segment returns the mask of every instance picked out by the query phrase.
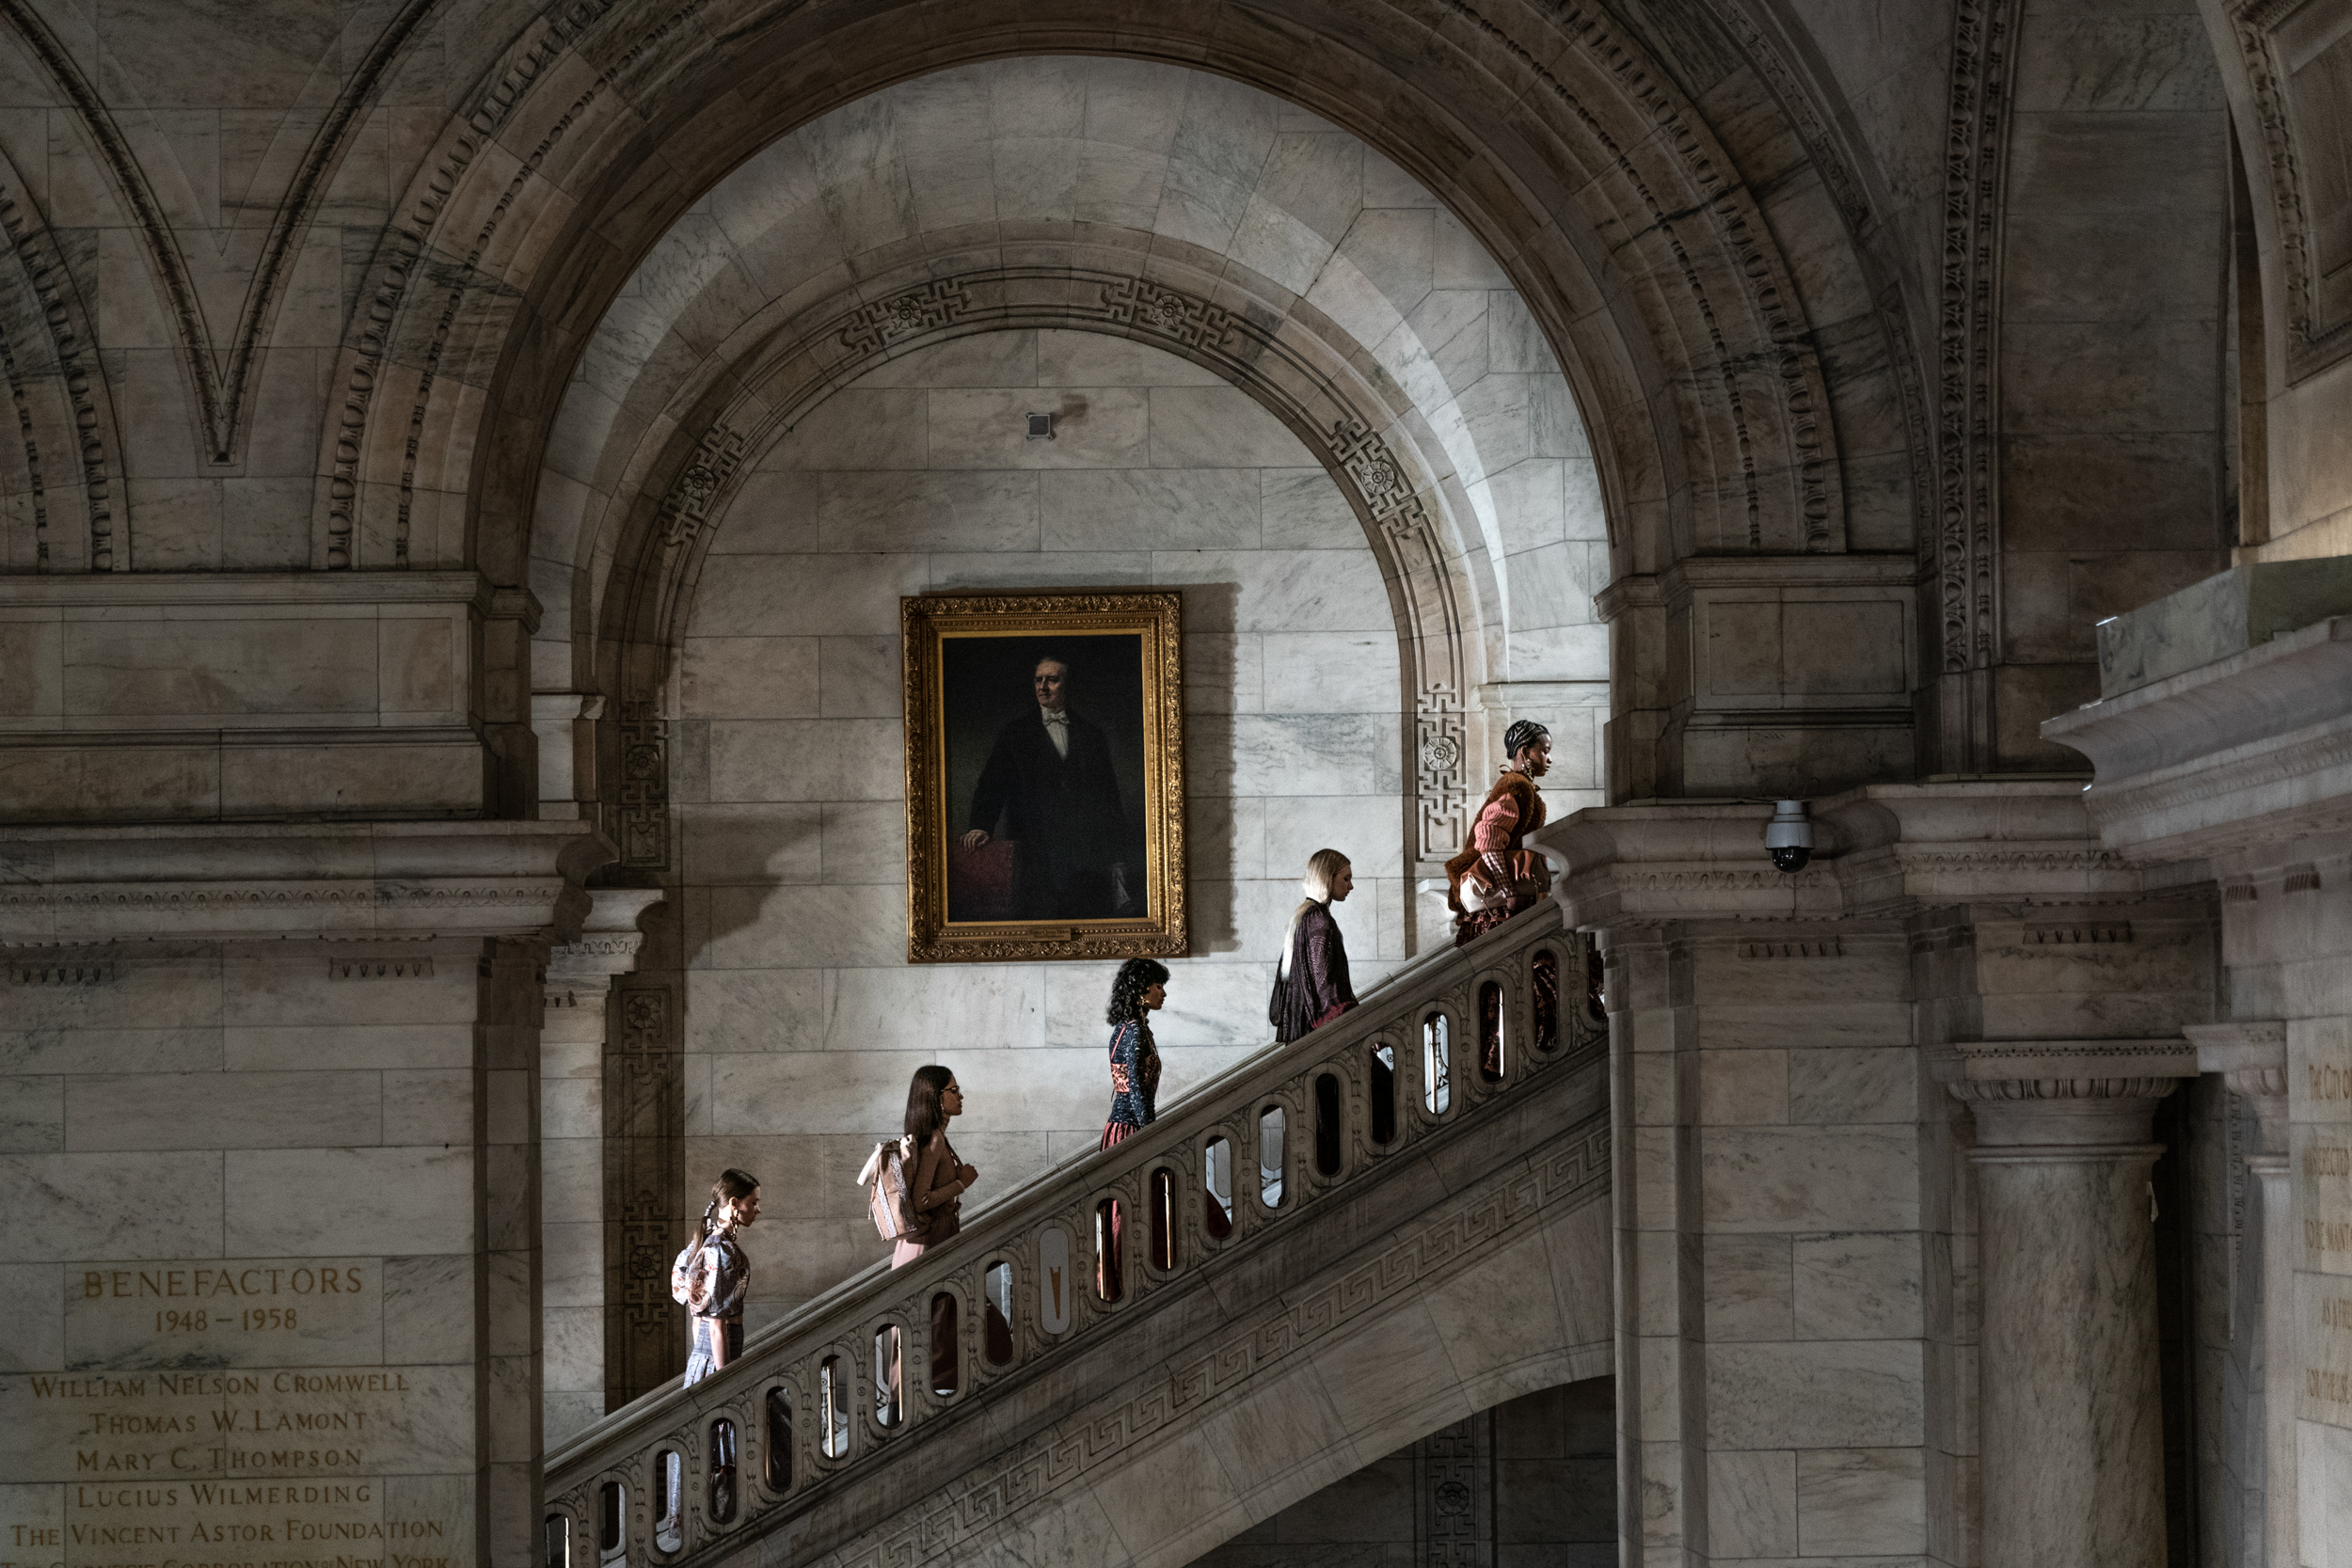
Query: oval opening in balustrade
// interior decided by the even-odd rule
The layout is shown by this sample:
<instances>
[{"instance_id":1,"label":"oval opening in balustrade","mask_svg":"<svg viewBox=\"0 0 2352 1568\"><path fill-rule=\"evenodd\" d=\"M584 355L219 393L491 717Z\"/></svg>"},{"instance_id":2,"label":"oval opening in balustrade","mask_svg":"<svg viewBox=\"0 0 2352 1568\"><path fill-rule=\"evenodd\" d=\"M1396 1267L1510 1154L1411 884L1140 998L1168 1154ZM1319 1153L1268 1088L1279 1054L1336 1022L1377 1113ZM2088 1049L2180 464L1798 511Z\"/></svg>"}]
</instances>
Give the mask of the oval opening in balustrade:
<instances>
[{"instance_id":1,"label":"oval opening in balustrade","mask_svg":"<svg viewBox=\"0 0 2352 1568\"><path fill-rule=\"evenodd\" d=\"M1121 1300L1123 1286L1121 1272L1123 1236L1123 1206L1117 1198L1104 1198L1096 1207L1094 1221L1094 1241L1096 1255L1095 1284L1098 1298L1106 1305Z\"/></svg>"},{"instance_id":2,"label":"oval opening in balustrade","mask_svg":"<svg viewBox=\"0 0 2352 1568\"><path fill-rule=\"evenodd\" d=\"M1531 961L1531 985L1534 1017L1534 1045L1539 1051L1548 1052L1557 1048L1560 1036L1560 989L1561 962L1559 954L1550 948L1538 948Z\"/></svg>"},{"instance_id":3,"label":"oval opening in balustrade","mask_svg":"<svg viewBox=\"0 0 2352 1568\"><path fill-rule=\"evenodd\" d=\"M1012 1270L1008 1262L999 1259L989 1265L983 1276L984 1323L984 1354L991 1366L1009 1365L1015 1353L1011 1324L1013 1279Z\"/></svg>"},{"instance_id":4,"label":"oval opening in balustrade","mask_svg":"<svg viewBox=\"0 0 2352 1568\"><path fill-rule=\"evenodd\" d=\"M845 1370L838 1356L828 1356L820 1365L818 1373L820 1415L820 1452L829 1458L846 1457L850 1448L850 1395Z\"/></svg>"},{"instance_id":5,"label":"oval opening in balustrade","mask_svg":"<svg viewBox=\"0 0 2352 1568\"><path fill-rule=\"evenodd\" d=\"M788 1491L791 1483L792 1448L792 1412L789 1391L779 1385L769 1389L764 1402L765 1435L764 1468L767 1483L771 1490L780 1493Z\"/></svg>"},{"instance_id":6,"label":"oval opening in balustrade","mask_svg":"<svg viewBox=\"0 0 2352 1568\"><path fill-rule=\"evenodd\" d=\"M1396 1126L1395 1073L1395 1053L1392 1044L1381 1043L1374 1047L1370 1053L1369 1079L1370 1107L1368 1136L1374 1145L1386 1146L1394 1140Z\"/></svg>"},{"instance_id":7,"label":"oval opening in balustrade","mask_svg":"<svg viewBox=\"0 0 2352 1568\"><path fill-rule=\"evenodd\" d=\"M1221 1239L1230 1235L1232 1228L1232 1153L1230 1139L1220 1136L1210 1139L1203 1149L1204 1221L1207 1232L1213 1238Z\"/></svg>"},{"instance_id":8,"label":"oval opening in balustrade","mask_svg":"<svg viewBox=\"0 0 2352 1568\"><path fill-rule=\"evenodd\" d=\"M960 1346L959 1302L952 1292L942 1291L935 1294L930 1305L930 1367L931 1390L935 1396L951 1397L958 1392L960 1385Z\"/></svg>"},{"instance_id":9,"label":"oval opening in balustrade","mask_svg":"<svg viewBox=\"0 0 2352 1568\"><path fill-rule=\"evenodd\" d=\"M721 1417L709 1426L709 1457L707 1497L709 1516L715 1524L730 1524L736 1516L738 1493L738 1431L733 1420Z\"/></svg>"},{"instance_id":10,"label":"oval opening in balustrade","mask_svg":"<svg viewBox=\"0 0 2352 1568\"><path fill-rule=\"evenodd\" d=\"M543 1538L544 1568L569 1568L569 1522L562 1513L548 1513L543 1521Z\"/></svg>"},{"instance_id":11,"label":"oval opening in balustrade","mask_svg":"<svg viewBox=\"0 0 2352 1568\"><path fill-rule=\"evenodd\" d=\"M1434 1117L1445 1115L1450 1109L1451 1092L1450 1029L1447 1015L1440 1011L1433 1011L1425 1016L1422 1026L1424 1052L1424 1102L1427 1113Z\"/></svg>"},{"instance_id":12,"label":"oval opening in balustrade","mask_svg":"<svg viewBox=\"0 0 2352 1568\"><path fill-rule=\"evenodd\" d=\"M1150 1180L1151 1259L1153 1266L1162 1271L1173 1271L1177 1260L1177 1183L1173 1172L1166 1167L1158 1167L1152 1172Z\"/></svg>"},{"instance_id":13,"label":"oval opening in balustrade","mask_svg":"<svg viewBox=\"0 0 2352 1568\"><path fill-rule=\"evenodd\" d=\"M1279 1208L1284 1199L1284 1148L1285 1116L1280 1105L1269 1105L1261 1110L1259 1120L1259 1157L1262 1204L1268 1209Z\"/></svg>"},{"instance_id":14,"label":"oval opening in balustrade","mask_svg":"<svg viewBox=\"0 0 2352 1568\"><path fill-rule=\"evenodd\" d=\"M606 1481L599 1486L597 1516L599 1565L607 1564L625 1556L626 1550L623 1539L623 1524L626 1504L625 1486L620 1481Z\"/></svg>"},{"instance_id":15,"label":"oval opening in balustrade","mask_svg":"<svg viewBox=\"0 0 2352 1568\"><path fill-rule=\"evenodd\" d=\"M1342 1164L1342 1101L1340 1082L1335 1074L1325 1072L1317 1076L1314 1083L1314 1140L1316 1167L1319 1174L1328 1178L1339 1175Z\"/></svg>"},{"instance_id":16,"label":"oval opening in balustrade","mask_svg":"<svg viewBox=\"0 0 2352 1568\"><path fill-rule=\"evenodd\" d=\"M887 1325L876 1331L873 1341L875 1404L875 1417L878 1426L892 1430L899 1424L901 1413L901 1335L896 1325Z\"/></svg>"},{"instance_id":17,"label":"oval opening in balustrade","mask_svg":"<svg viewBox=\"0 0 2352 1568\"><path fill-rule=\"evenodd\" d=\"M1502 984L1487 980L1478 990L1479 1069L1482 1079L1488 1083L1499 1083L1504 1078L1503 997Z\"/></svg>"},{"instance_id":18,"label":"oval opening in balustrade","mask_svg":"<svg viewBox=\"0 0 2352 1568\"><path fill-rule=\"evenodd\" d=\"M1071 1328L1074 1310L1074 1275L1070 1263L1075 1245L1074 1238L1059 1225L1048 1225L1039 1233L1039 1325L1046 1334L1058 1336Z\"/></svg>"},{"instance_id":19,"label":"oval opening in balustrade","mask_svg":"<svg viewBox=\"0 0 2352 1568\"><path fill-rule=\"evenodd\" d=\"M683 1457L677 1450L665 1449L656 1452L654 1463L656 1513L652 1540L656 1548L665 1554L677 1552L683 1545L682 1516Z\"/></svg>"}]
</instances>

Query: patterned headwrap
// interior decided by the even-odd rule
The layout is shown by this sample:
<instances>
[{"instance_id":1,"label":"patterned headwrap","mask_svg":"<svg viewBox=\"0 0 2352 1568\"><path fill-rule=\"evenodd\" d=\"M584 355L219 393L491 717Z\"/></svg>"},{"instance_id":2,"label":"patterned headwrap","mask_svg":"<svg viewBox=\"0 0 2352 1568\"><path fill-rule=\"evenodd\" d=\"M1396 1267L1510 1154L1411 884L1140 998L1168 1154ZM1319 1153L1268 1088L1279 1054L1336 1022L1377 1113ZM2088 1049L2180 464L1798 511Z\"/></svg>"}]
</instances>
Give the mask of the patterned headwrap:
<instances>
[{"instance_id":1,"label":"patterned headwrap","mask_svg":"<svg viewBox=\"0 0 2352 1568\"><path fill-rule=\"evenodd\" d=\"M1546 726L1534 721L1522 719L1511 724L1504 735L1504 747L1507 757L1515 760L1525 748L1542 739L1548 739L1549 732Z\"/></svg>"}]
</instances>

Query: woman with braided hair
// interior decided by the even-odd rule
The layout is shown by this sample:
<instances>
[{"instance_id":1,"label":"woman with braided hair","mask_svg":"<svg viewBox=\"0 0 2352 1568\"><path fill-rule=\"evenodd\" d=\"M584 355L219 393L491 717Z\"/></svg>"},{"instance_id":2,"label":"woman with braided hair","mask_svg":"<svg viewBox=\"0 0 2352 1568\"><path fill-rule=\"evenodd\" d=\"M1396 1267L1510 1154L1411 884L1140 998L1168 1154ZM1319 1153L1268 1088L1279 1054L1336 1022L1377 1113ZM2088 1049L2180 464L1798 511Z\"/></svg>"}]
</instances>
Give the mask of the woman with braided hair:
<instances>
[{"instance_id":1,"label":"woman with braided hair","mask_svg":"<svg viewBox=\"0 0 2352 1568\"><path fill-rule=\"evenodd\" d=\"M1525 839L1545 822L1545 810L1535 780L1548 773L1550 739L1546 726L1522 719L1507 728L1504 743L1509 761L1478 813L1464 848L1446 863L1450 905L1455 915L1455 945L1460 946L1539 903L1549 891L1549 868L1542 856L1524 847Z\"/></svg>"},{"instance_id":2,"label":"woman with braided hair","mask_svg":"<svg viewBox=\"0 0 2352 1568\"><path fill-rule=\"evenodd\" d=\"M742 1344L742 1310L749 1285L749 1261L735 1234L755 1221L759 1213L758 1180L748 1173L730 1167L713 1184L709 1202L699 1224L696 1240L673 1266L673 1294L689 1308L693 1344L683 1385L688 1387L728 1365L740 1354Z\"/></svg>"}]
</instances>

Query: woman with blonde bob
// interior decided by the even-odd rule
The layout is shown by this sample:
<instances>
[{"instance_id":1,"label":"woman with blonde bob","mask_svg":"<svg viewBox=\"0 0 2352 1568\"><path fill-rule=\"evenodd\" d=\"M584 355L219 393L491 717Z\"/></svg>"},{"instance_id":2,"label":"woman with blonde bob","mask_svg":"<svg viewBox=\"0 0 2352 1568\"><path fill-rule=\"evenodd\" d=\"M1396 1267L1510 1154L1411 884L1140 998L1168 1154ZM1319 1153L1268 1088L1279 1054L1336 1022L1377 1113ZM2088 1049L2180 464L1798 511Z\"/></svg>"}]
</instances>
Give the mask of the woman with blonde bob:
<instances>
[{"instance_id":1,"label":"woman with blonde bob","mask_svg":"<svg viewBox=\"0 0 2352 1568\"><path fill-rule=\"evenodd\" d=\"M1292 916L1269 1006L1269 1022L1275 1026L1277 1042L1292 1042L1358 1005L1351 987L1343 934L1329 908L1348 896L1353 887L1351 862L1338 850L1326 847L1312 854L1301 884L1305 898Z\"/></svg>"}]
</instances>

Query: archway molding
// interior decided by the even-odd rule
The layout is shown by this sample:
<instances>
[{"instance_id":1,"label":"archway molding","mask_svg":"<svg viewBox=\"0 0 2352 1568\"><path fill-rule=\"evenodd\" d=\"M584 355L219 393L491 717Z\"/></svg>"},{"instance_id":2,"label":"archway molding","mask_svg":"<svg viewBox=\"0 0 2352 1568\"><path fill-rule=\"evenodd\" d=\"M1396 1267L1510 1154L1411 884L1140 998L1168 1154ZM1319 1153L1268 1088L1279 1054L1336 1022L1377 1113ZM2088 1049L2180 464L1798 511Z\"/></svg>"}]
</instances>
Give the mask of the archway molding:
<instances>
[{"instance_id":1,"label":"archway molding","mask_svg":"<svg viewBox=\"0 0 2352 1568\"><path fill-rule=\"evenodd\" d=\"M1426 423L1396 386L1366 373L1366 354L1300 301L1288 313L1224 280L1107 248L1039 245L1025 262L944 270L874 299L829 300L765 335L758 353L709 378L712 383L621 498L612 584L601 594L595 657L599 683L623 695L622 721L636 746L651 743L651 719L665 711L686 611L713 536L754 458L833 392L886 360L975 333L1057 327L1128 338L1193 361L1249 394L1308 445L1346 496L1379 562L1398 627L1405 727L1408 860L1441 860L1462 839L1473 780L1491 746L1474 706L1489 661L1479 630L1499 621L1485 549L1463 537L1467 499ZM624 864L652 869L666 863L666 802L650 799L625 804L618 824ZM627 771L645 772L654 763L619 758Z\"/></svg>"},{"instance_id":2,"label":"archway molding","mask_svg":"<svg viewBox=\"0 0 2352 1568\"><path fill-rule=\"evenodd\" d=\"M1836 429L1881 378L1826 376L1806 296L1867 321L1872 306L1823 181L1781 166L1775 182L1804 210L1780 222L1822 220L1802 286L1740 164L1711 126L1737 123L1748 157L1788 159L1785 117L1755 76L1723 67L1703 114L1640 37L1596 5L1549 13L1453 0L1434 10L1303 4L1278 19L1229 0L1179 10L1144 0L942 0L893 5L564 0L515 40L425 166L373 272L331 431L318 556L328 566L459 556L504 582L522 578L536 469L528 453L545 438L572 364L642 254L723 172L789 129L898 79L1011 53L1091 53L1168 60L1235 77L1309 108L1378 149L1433 190L1497 256L1561 356L1596 441L1610 513L1624 521L1621 570L1646 571L1692 551L1836 552L1849 521Z\"/></svg>"},{"instance_id":3,"label":"archway molding","mask_svg":"<svg viewBox=\"0 0 2352 1568\"><path fill-rule=\"evenodd\" d=\"M22 511L6 519L7 537L0 558L13 571L126 571L132 564L130 531L121 524L121 449L110 392L79 285L20 170L0 153L0 241L8 261L0 267L0 375L20 440L4 444L11 450L9 496L22 498Z\"/></svg>"}]
</instances>

